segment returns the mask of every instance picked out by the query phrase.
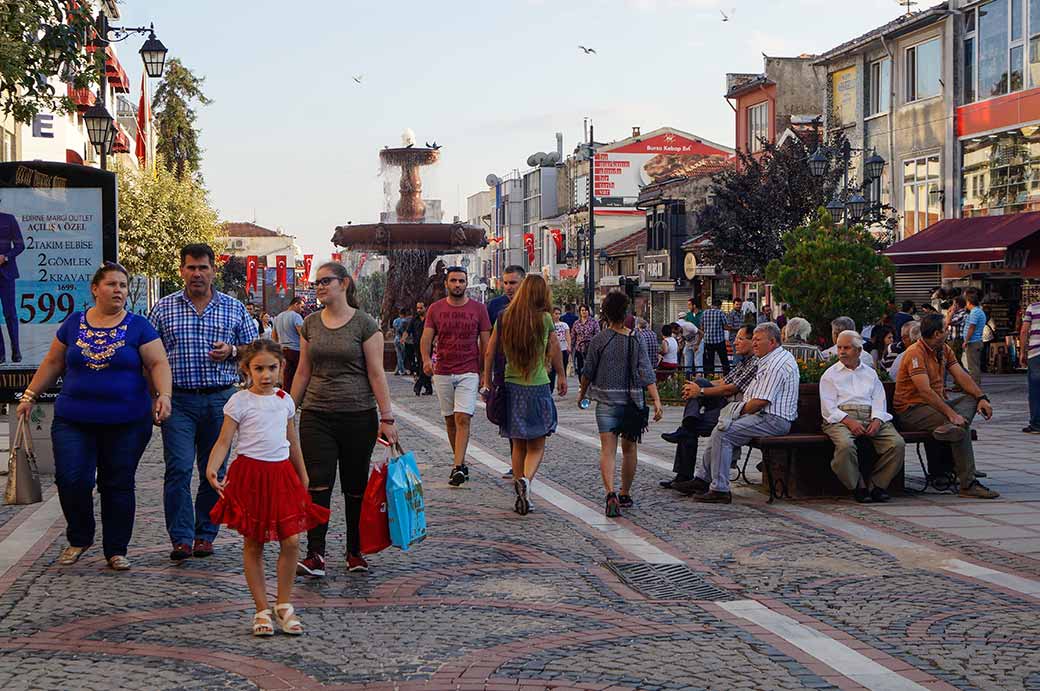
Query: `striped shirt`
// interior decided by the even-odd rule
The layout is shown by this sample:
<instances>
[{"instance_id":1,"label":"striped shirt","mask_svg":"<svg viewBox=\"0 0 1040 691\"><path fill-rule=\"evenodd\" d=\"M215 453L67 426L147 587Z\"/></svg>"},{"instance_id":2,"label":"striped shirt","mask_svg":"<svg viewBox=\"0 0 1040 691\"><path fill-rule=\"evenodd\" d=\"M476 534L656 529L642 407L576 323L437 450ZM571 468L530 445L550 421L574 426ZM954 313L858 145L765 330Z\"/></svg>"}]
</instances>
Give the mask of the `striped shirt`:
<instances>
[{"instance_id":1,"label":"striped shirt","mask_svg":"<svg viewBox=\"0 0 1040 691\"><path fill-rule=\"evenodd\" d=\"M727 325L730 329L728 337L731 342L735 340L736 336L740 327L744 325L743 313L738 309L735 308L727 314Z\"/></svg>"},{"instance_id":2,"label":"striped shirt","mask_svg":"<svg viewBox=\"0 0 1040 691\"><path fill-rule=\"evenodd\" d=\"M1027 358L1040 357L1040 302L1034 302L1027 307L1023 314L1023 324L1028 326L1028 343L1023 345L1028 347L1027 354Z\"/></svg>"},{"instance_id":3,"label":"striped shirt","mask_svg":"<svg viewBox=\"0 0 1040 691\"><path fill-rule=\"evenodd\" d=\"M208 388L233 385L238 379L238 362L231 358L221 362L214 361L207 356L214 343L221 342L240 347L253 342L258 337L257 322L250 316L241 302L227 295L214 290L212 298L200 315L193 304L182 290L162 298L153 306L149 319L160 335L168 355L175 387L185 389Z\"/></svg>"},{"instance_id":4,"label":"striped shirt","mask_svg":"<svg viewBox=\"0 0 1040 691\"><path fill-rule=\"evenodd\" d=\"M701 329L704 334L704 339L706 344L715 344L724 343L726 339L724 327L726 324L726 315L719 309L712 307L701 312Z\"/></svg>"},{"instance_id":5,"label":"striped shirt","mask_svg":"<svg viewBox=\"0 0 1040 691\"><path fill-rule=\"evenodd\" d=\"M793 356L783 348L778 347L767 355L759 359L755 379L744 392L742 399L744 403L756 399L768 401L767 405L760 412L777 416L792 422L797 419L800 376L799 368Z\"/></svg>"},{"instance_id":6,"label":"striped shirt","mask_svg":"<svg viewBox=\"0 0 1040 691\"><path fill-rule=\"evenodd\" d=\"M805 341L798 338L793 338L781 344L783 348L792 354L795 359L805 361L822 360L823 358L818 346L810 344Z\"/></svg>"}]
</instances>

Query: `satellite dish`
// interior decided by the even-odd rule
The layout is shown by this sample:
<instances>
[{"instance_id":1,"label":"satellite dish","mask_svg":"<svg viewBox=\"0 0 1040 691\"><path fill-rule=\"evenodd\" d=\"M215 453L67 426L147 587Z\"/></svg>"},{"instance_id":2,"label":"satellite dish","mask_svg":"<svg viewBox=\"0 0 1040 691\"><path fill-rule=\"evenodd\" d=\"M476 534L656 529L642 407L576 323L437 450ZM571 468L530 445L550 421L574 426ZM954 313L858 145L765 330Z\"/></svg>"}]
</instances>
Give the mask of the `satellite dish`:
<instances>
[{"instance_id":1,"label":"satellite dish","mask_svg":"<svg viewBox=\"0 0 1040 691\"><path fill-rule=\"evenodd\" d=\"M546 157L544 161L544 165L548 166L558 164L561 160L561 155L557 152L550 152Z\"/></svg>"},{"instance_id":2,"label":"satellite dish","mask_svg":"<svg viewBox=\"0 0 1040 691\"><path fill-rule=\"evenodd\" d=\"M536 167L541 165L545 161L546 154L541 152L533 154L527 159L527 165L531 167Z\"/></svg>"},{"instance_id":3,"label":"satellite dish","mask_svg":"<svg viewBox=\"0 0 1040 691\"><path fill-rule=\"evenodd\" d=\"M500 184L501 180L495 174L491 173L486 178L485 183L490 187L496 187Z\"/></svg>"}]
</instances>

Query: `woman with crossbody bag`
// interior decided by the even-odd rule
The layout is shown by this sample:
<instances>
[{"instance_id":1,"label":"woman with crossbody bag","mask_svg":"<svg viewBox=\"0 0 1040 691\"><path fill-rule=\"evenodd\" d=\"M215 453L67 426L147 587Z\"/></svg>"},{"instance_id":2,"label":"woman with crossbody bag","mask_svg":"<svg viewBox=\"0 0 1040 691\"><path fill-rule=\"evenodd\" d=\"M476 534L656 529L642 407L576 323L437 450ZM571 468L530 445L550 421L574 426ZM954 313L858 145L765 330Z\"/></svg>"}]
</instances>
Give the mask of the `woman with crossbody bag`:
<instances>
[{"instance_id":1,"label":"woman with crossbody bag","mask_svg":"<svg viewBox=\"0 0 1040 691\"><path fill-rule=\"evenodd\" d=\"M632 507L631 489L637 466L637 445L648 422L644 390L649 392L653 405L655 422L662 418L662 410L654 373L645 344L623 325L630 299L623 293L613 291L604 298L602 309L609 326L592 339L580 382L579 402L586 398L586 391L596 403L596 420L601 443L600 468L606 494L605 513L606 517L618 517L622 507ZM615 492L615 459L620 436L622 461L620 493Z\"/></svg>"}]
</instances>

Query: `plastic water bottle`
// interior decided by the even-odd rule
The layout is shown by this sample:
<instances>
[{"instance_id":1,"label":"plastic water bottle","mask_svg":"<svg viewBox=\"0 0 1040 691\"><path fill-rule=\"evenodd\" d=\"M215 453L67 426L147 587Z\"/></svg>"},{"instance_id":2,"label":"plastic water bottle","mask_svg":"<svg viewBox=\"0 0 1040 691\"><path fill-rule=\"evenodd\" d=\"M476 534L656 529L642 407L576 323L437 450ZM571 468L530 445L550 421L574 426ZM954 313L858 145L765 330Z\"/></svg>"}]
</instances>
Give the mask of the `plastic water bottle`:
<instances>
[{"instance_id":1,"label":"plastic water bottle","mask_svg":"<svg viewBox=\"0 0 1040 691\"><path fill-rule=\"evenodd\" d=\"M591 404L591 400L588 398L584 398L579 402L579 407L584 410L590 409Z\"/></svg>"}]
</instances>

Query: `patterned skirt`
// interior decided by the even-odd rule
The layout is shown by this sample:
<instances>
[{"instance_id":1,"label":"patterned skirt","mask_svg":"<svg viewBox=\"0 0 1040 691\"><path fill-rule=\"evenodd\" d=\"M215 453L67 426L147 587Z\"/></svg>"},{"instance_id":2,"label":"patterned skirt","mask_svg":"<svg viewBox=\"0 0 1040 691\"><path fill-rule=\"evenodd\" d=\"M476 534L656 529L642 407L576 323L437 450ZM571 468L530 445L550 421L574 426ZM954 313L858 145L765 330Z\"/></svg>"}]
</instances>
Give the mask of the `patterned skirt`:
<instances>
[{"instance_id":1,"label":"patterned skirt","mask_svg":"<svg viewBox=\"0 0 1040 691\"><path fill-rule=\"evenodd\" d=\"M548 436L556 431L558 419L556 407L552 397L552 389L549 384L530 386L526 386L506 382L506 419L504 424L500 426L500 436L505 438L527 440Z\"/></svg>"}]
</instances>

